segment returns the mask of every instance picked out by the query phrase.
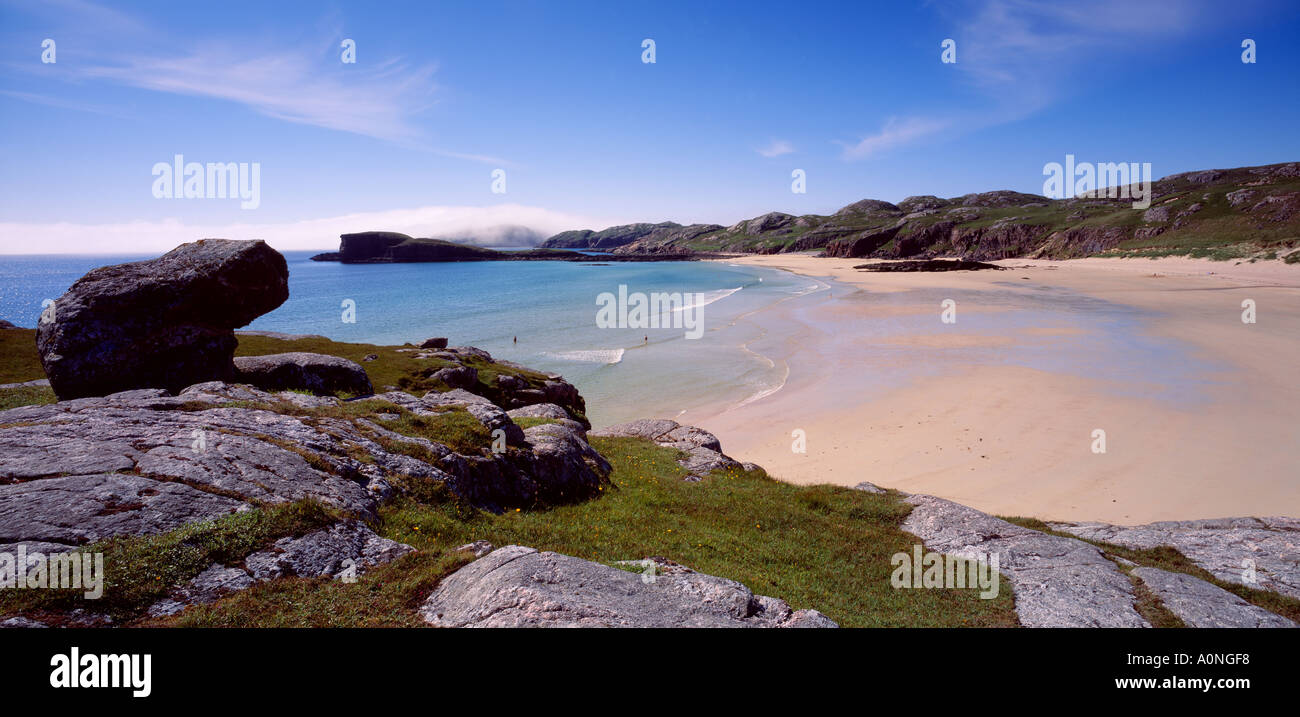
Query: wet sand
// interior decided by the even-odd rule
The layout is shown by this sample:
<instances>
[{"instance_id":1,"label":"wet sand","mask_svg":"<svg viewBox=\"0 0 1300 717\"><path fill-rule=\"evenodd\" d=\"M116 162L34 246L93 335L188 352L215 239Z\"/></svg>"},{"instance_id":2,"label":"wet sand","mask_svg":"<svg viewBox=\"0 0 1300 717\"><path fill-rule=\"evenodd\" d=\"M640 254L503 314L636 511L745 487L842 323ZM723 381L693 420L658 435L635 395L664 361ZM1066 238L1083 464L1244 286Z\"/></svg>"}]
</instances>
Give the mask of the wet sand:
<instances>
[{"instance_id":1,"label":"wet sand","mask_svg":"<svg viewBox=\"0 0 1300 717\"><path fill-rule=\"evenodd\" d=\"M763 465L773 476L795 483L873 484L945 497L995 514L1133 524L1153 521L1252 515L1300 515L1300 266L1269 262L1242 264L1183 259L1006 260L1007 271L869 274L852 268L864 261L775 254L729 261L784 269L824 280L830 288L747 316L762 329L748 348L789 369L781 389L744 405L719 405L678 418L717 433L729 455ZM1257 324L1242 323L1244 299L1256 302ZM943 299L956 301L956 323L942 322ZM806 453L792 451L796 429L806 435ZM1097 429L1105 431L1105 453L1093 452Z\"/></svg>"}]
</instances>

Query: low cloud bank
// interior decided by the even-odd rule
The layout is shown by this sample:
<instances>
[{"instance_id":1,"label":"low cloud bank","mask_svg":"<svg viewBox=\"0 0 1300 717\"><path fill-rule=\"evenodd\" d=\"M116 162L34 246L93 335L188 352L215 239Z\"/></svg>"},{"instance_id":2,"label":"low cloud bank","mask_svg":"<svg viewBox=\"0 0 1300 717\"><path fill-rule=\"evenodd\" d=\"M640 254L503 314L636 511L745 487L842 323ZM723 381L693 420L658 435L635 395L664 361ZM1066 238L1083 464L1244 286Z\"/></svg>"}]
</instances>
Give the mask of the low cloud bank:
<instances>
[{"instance_id":1,"label":"low cloud bank","mask_svg":"<svg viewBox=\"0 0 1300 717\"><path fill-rule=\"evenodd\" d=\"M337 250L339 234L369 230L396 231L418 237L442 238L487 246L531 246L558 232L572 229L601 228L619 223L615 220L565 213L537 207L509 204L484 207L434 206L361 213L281 223L193 224L174 219L106 224L48 223L0 223L0 254L159 253L198 238L263 239L279 250Z\"/></svg>"}]
</instances>

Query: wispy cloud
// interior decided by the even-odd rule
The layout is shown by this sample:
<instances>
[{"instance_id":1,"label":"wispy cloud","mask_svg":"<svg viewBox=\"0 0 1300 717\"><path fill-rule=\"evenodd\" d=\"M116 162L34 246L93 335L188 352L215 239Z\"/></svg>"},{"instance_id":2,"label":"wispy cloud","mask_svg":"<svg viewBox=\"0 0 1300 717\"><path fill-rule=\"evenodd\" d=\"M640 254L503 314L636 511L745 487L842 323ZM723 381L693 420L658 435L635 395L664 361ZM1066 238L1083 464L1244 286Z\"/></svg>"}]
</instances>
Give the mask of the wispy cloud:
<instances>
[{"instance_id":1,"label":"wispy cloud","mask_svg":"<svg viewBox=\"0 0 1300 717\"><path fill-rule=\"evenodd\" d=\"M606 227L618 223L617 218L600 218L516 204L484 206L431 206L360 213L279 223L196 224L173 219L105 224L47 223L0 223L0 254L39 253L139 253L162 252L200 238L263 239L279 250L334 249L341 233L374 230L398 231L413 236L468 240L482 244L519 243L523 239L547 236L569 229ZM41 237L41 242L33 244L31 237Z\"/></svg>"},{"instance_id":2,"label":"wispy cloud","mask_svg":"<svg viewBox=\"0 0 1300 717\"><path fill-rule=\"evenodd\" d=\"M395 60L373 65L345 65L298 50L252 55L247 51L213 47L179 57L157 56L132 56L112 64L104 64L78 69L78 76L109 80L123 85L171 93L233 101L273 118L405 143L415 142L421 137L412 120L433 103L435 66L409 66Z\"/></svg>"},{"instance_id":3,"label":"wispy cloud","mask_svg":"<svg viewBox=\"0 0 1300 717\"><path fill-rule=\"evenodd\" d=\"M420 117L438 101L437 64L409 62L400 57L380 57L380 48L363 49L365 61L343 64L337 28L317 27L304 42L288 42L283 39L242 37L236 42L195 40L178 47L163 33L125 13L78 0L56 0L52 6L24 8L58 22L70 16L79 20L68 33L78 41L60 45L60 54L75 51L79 61L58 65L66 71L60 76L73 83L106 82L127 87L237 103L263 115L284 121L371 137L439 155L500 166L514 166L512 162L488 154L448 149L431 137ZM12 98L60 107L57 97L9 92ZM83 37L85 27L112 27L113 44L106 44L101 36ZM21 71L37 71L28 64L16 67ZM79 105L68 108L97 111L91 107Z\"/></svg>"},{"instance_id":4,"label":"wispy cloud","mask_svg":"<svg viewBox=\"0 0 1300 717\"><path fill-rule=\"evenodd\" d=\"M915 141L942 131L949 125L947 121L921 117L913 117L901 119L890 117L879 132L863 138L855 144L844 143L843 157L851 160L862 159Z\"/></svg>"},{"instance_id":5,"label":"wispy cloud","mask_svg":"<svg viewBox=\"0 0 1300 717\"><path fill-rule=\"evenodd\" d=\"M783 140L773 139L770 143L756 150L761 156L769 158L780 156L795 152L794 146L790 142Z\"/></svg>"},{"instance_id":6,"label":"wispy cloud","mask_svg":"<svg viewBox=\"0 0 1300 717\"><path fill-rule=\"evenodd\" d=\"M81 101L47 96L35 93L7 90L0 90L0 95L26 102L64 109L68 109L115 117L124 118L130 115L114 108Z\"/></svg>"}]
</instances>

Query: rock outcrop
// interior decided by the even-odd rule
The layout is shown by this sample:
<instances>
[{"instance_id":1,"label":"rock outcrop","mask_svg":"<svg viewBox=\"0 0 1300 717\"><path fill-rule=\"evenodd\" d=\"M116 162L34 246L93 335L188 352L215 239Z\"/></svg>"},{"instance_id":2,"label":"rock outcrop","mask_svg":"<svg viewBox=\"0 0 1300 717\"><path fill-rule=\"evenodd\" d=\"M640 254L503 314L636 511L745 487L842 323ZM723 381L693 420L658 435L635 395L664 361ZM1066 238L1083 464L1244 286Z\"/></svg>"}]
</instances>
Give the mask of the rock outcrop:
<instances>
[{"instance_id":1,"label":"rock outcrop","mask_svg":"<svg viewBox=\"0 0 1300 717\"><path fill-rule=\"evenodd\" d=\"M52 388L61 399L101 396L133 389L162 388L175 392L196 382L233 379L233 355L237 343L233 331L281 304L288 297L287 266L283 257L263 242L206 239L182 245L156 259L94 269L76 282L45 311L37 329L37 347Z\"/></svg>"},{"instance_id":2,"label":"rock outcrop","mask_svg":"<svg viewBox=\"0 0 1300 717\"><path fill-rule=\"evenodd\" d=\"M1134 591L1128 578L1096 547L1079 540L1058 537L1015 525L965 506L931 496L913 495L906 499L914 508L901 527L922 539L928 549L946 554L962 555L999 554L999 571L1011 582L1015 596L1015 607L1021 623L1028 627L1146 627L1150 624L1136 612Z\"/></svg>"},{"instance_id":3,"label":"rock outcrop","mask_svg":"<svg viewBox=\"0 0 1300 717\"><path fill-rule=\"evenodd\" d=\"M592 436L623 437L637 437L653 441L661 446L675 448L686 453L679 462L688 472L687 481L698 481L711 472L718 470L741 469L741 464L721 452L720 442L713 434L693 426L685 426L669 419L643 419L616 425L591 432Z\"/></svg>"},{"instance_id":4,"label":"rock outcrop","mask_svg":"<svg viewBox=\"0 0 1300 717\"><path fill-rule=\"evenodd\" d=\"M1239 597L1215 585L1190 575L1146 567L1139 567L1131 570L1166 608L1190 627L1207 628L1296 628L1296 624L1290 620L1251 604Z\"/></svg>"},{"instance_id":5,"label":"rock outcrop","mask_svg":"<svg viewBox=\"0 0 1300 717\"><path fill-rule=\"evenodd\" d=\"M564 555L513 545L494 550L444 579L419 611L431 626L449 627L836 627L835 623L815 610L794 611L783 601L754 594L739 582L702 574L674 565L662 572L651 558L636 573Z\"/></svg>"},{"instance_id":6,"label":"rock outcrop","mask_svg":"<svg viewBox=\"0 0 1300 717\"><path fill-rule=\"evenodd\" d=\"M1137 526L1118 526L1100 523L1052 523L1052 528L1088 539L1138 549L1171 546L1220 580L1300 598L1300 520L1286 517L1265 518L1233 518L1160 522Z\"/></svg>"},{"instance_id":7,"label":"rock outcrop","mask_svg":"<svg viewBox=\"0 0 1300 717\"><path fill-rule=\"evenodd\" d=\"M377 397L421 416L436 416L449 409L462 408L490 429L505 429L512 448L499 456L486 448L464 455L430 439L397 433L371 420L292 415L296 411L338 405L338 399L263 392L250 387L211 382L192 386L173 397L160 390L145 390L0 411L0 545L24 542L76 546L116 535L153 533L251 508L255 502L280 503L312 498L357 515L374 515L378 503L394 493L389 481L398 475L442 483L466 500L491 510L577 500L598 494L610 467L586 442L581 433L562 425L541 425L522 431L501 408L474 394L430 394L424 399L396 391ZM278 410L245 407L232 402L265 404Z\"/></svg>"},{"instance_id":8,"label":"rock outcrop","mask_svg":"<svg viewBox=\"0 0 1300 717\"><path fill-rule=\"evenodd\" d=\"M304 352L286 353L234 358L235 373L234 380L267 391L302 390L321 395L347 394L354 397L373 394L373 388L366 372L358 363L340 357Z\"/></svg>"}]
</instances>

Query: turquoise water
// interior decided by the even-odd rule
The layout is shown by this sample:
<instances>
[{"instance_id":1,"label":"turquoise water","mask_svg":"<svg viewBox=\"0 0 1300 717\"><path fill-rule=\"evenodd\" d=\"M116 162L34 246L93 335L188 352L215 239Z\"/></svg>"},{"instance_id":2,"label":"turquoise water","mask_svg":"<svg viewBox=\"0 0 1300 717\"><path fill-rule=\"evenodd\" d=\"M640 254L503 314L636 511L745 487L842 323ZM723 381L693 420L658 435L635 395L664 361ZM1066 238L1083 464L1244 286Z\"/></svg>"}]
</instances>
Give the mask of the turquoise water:
<instances>
[{"instance_id":1,"label":"turquoise water","mask_svg":"<svg viewBox=\"0 0 1300 717\"><path fill-rule=\"evenodd\" d=\"M774 270L712 262L660 262L595 264L560 262L486 262L352 265L308 260L313 252L288 252L290 298L279 308L255 320L249 329L324 335L334 340L386 344L416 343L430 336L448 336L452 345L475 345L499 357L563 375L578 386L587 400L591 419L598 424L645 415L668 415L716 401L738 401L778 386L785 376L771 361L744 349L757 329L734 319L785 298L795 297L825 287L821 282ZM147 256L0 256L0 317L21 326L35 326L44 298L56 298L90 268L148 258ZM701 294L704 334L697 340L686 339L684 328L635 329L599 328L596 324L597 296L603 292L617 293L620 284L635 292L688 292ZM345 321L345 301L355 302L355 322Z\"/></svg>"},{"instance_id":2,"label":"turquoise water","mask_svg":"<svg viewBox=\"0 0 1300 717\"><path fill-rule=\"evenodd\" d=\"M1189 347L1144 330L1155 314L1045 285L1003 282L1001 290L920 289L898 293L877 293L776 270L716 262L580 263L558 262L491 262L349 265L309 261L311 252L288 252L290 297L281 307L257 319L249 329L323 335L335 340L384 344L417 343L430 336L447 336L452 345L475 345L501 358L562 375L580 388L596 426L647 416L672 417L699 409L737 406L772 392L828 360L798 348L806 343L839 360L836 369L887 387L976 364L1012 364L1083 377L1108 379L1124 394L1149 396L1188 406L1204 400L1208 374L1218 368L1196 358ZM57 297L90 268L146 258L142 256L0 256L0 317L21 326L35 326L44 299ZM597 327L597 295L618 292L620 284L635 292L688 292L701 294L704 331L699 340L686 339L684 328L624 329ZM942 332L1020 337L1015 344L938 350L890 343L891 336ZM893 304L934 306L934 312L901 315L824 311L859 304L886 306ZM951 297L962 307L958 326L938 325L939 304ZM1056 327L1078 329L1078 335L1027 335L1021 331ZM355 322L345 321L345 300L355 304ZM806 362L791 377L792 351ZM779 303L783 312L761 312Z\"/></svg>"}]
</instances>

